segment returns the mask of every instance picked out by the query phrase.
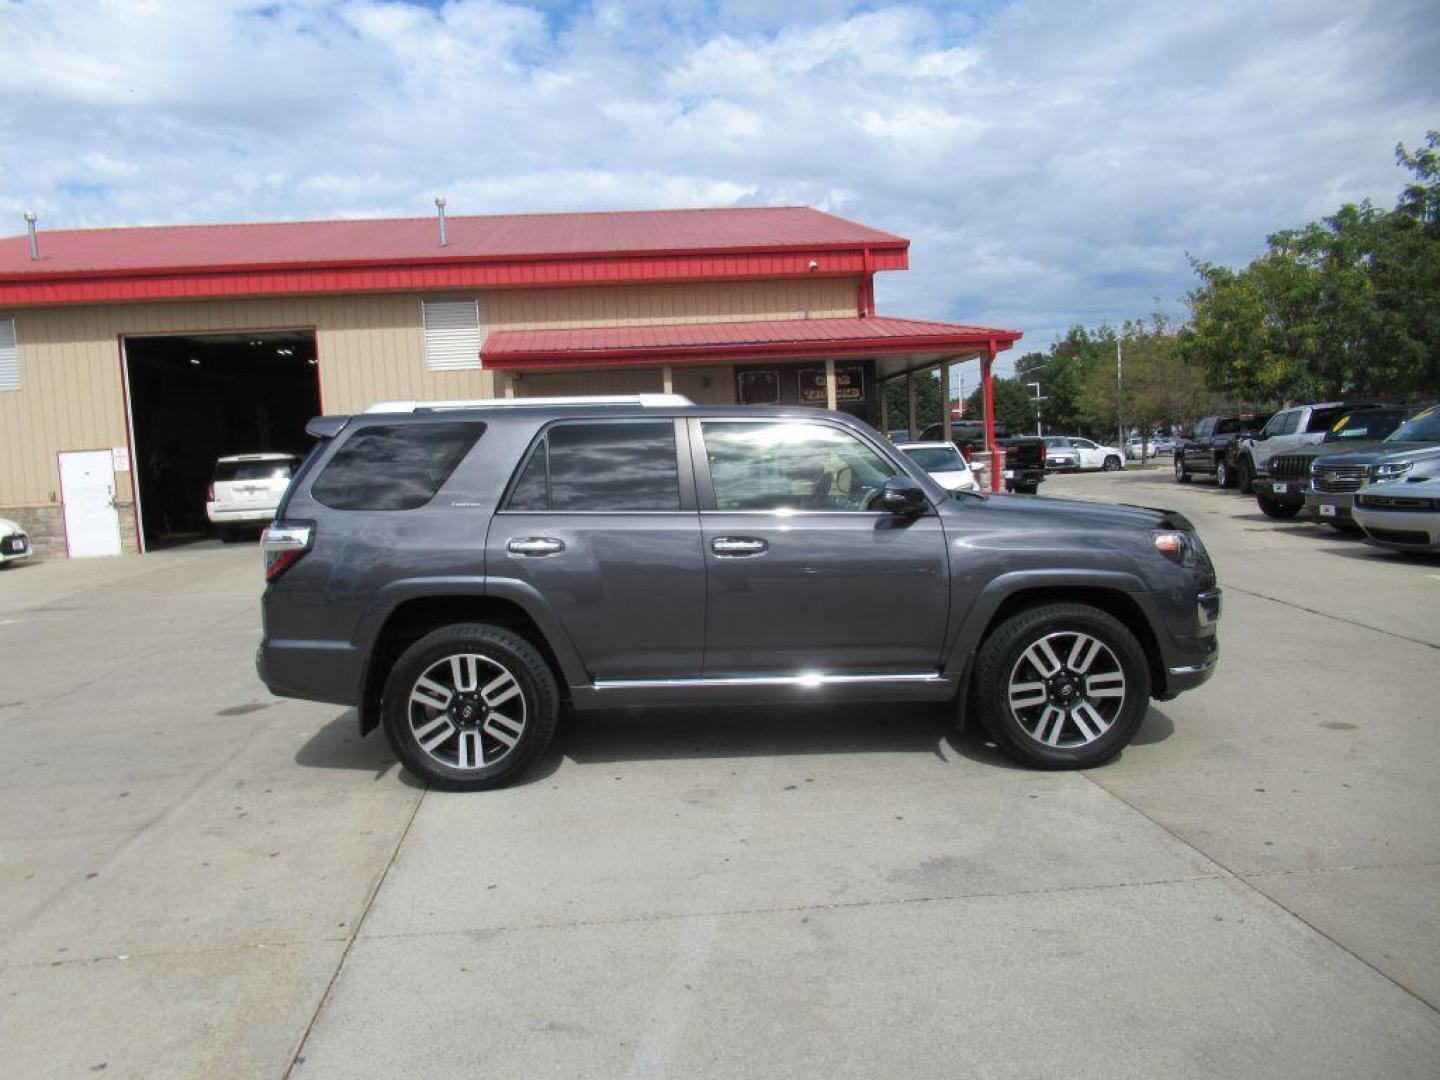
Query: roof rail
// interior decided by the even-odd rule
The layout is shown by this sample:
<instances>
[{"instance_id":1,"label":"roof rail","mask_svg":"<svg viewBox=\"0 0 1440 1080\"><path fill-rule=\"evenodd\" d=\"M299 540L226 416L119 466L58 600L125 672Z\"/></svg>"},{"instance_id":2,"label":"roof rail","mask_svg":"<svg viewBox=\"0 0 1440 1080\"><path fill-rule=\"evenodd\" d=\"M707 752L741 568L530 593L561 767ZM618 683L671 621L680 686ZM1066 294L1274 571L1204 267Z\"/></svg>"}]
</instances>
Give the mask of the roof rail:
<instances>
[{"instance_id":1,"label":"roof rail","mask_svg":"<svg viewBox=\"0 0 1440 1080\"><path fill-rule=\"evenodd\" d=\"M482 409L525 408L568 406L579 407L601 405L629 405L651 408L681 407L694 405L685 395L658 393L642 393L629 395L588 395L541 397L443 400L429 401L384 401L373 404L366 409L365 413L395 413Z\"/></svg>"}]
</instances>

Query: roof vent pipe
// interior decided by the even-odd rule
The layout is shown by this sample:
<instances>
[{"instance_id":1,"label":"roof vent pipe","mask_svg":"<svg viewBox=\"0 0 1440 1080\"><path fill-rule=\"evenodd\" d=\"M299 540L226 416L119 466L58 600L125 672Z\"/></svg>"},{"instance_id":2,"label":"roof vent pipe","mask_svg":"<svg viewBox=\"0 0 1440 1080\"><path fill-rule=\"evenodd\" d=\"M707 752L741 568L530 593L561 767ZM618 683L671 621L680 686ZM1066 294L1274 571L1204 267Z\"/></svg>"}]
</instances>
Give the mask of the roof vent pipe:
<instances>
[{"instance_id":1,"label":"roof vent pipe","mask_svg":"<svg viewBox=\"0 0 1440 1080\"><path fill-rule=\"evenodd\" d=\"M27 224L29 242L30 260L39 261L39 252L36 226L37 216L34 211L26 211L23 216Z\"/></svg>"},{"instance_id":2,"label":"roof vent pipe","mask_svg":"<svg viewBox=\"0 0 1440 1080\"><path fill-rule=\"evenodd\" d=\"M439 242L441 247L447 246L448 242L447 238L446 223L446 200L444 196L439 196L435 198L435 203L438 212L439 234Z\"/></svg>"}]
</instances>

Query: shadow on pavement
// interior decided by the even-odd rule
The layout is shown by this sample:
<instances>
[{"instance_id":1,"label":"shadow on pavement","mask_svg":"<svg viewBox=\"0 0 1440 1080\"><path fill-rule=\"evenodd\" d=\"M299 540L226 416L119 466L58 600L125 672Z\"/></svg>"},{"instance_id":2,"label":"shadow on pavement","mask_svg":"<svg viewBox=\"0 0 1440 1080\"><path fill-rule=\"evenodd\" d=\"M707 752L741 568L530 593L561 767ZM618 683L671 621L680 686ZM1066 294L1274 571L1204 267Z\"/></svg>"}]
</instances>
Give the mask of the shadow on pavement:
<instances>
[{"instance_id":1,"label":"shadow on pavement","mask_svg":"<svg viewBox=\"0 0 1440 1080\"><path fill-rule=\"evenodd\" d=\"M380 731L373 731L364 737L360 735L357 711L352 708L344 711L313 734L297 751L294 758L296 764L306 768L341 769L370 772L377 781L398 764Z\"/></svg>"}]
</instances>

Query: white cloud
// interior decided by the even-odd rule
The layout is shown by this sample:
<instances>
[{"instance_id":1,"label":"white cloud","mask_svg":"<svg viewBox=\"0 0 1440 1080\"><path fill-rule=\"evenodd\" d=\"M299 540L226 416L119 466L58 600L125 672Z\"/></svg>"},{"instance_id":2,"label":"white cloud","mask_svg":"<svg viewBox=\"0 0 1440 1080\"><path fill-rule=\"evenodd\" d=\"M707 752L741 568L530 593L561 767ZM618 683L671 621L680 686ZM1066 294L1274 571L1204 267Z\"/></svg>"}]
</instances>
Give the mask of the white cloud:
<instances>
[{"instance_id":1,"label":"white cloud","mask_svg":"<svg viewBox=\"0 0 1440 1080\"><path fill-rule=\"evenodd\" d=\"M433 194L445 192L452 213L806 202L912 237L912 271L881 277L882 311L1017 326L1040 348L1068 323L1140 316L1159 298L1173 306L1192 282L1184 254L1231 262L1248 259L1269 233L1367 195L1388 204L1401 182L1390 151L1440 123L1432 59L1440 50L1440 14L1429 0L1286 0L1265 4L1046 0L860 8L843 0L715 5L699 0L532 4L463 0L430 5L389 0L132 0L32 0L0 4L0 222L34 205L46 226L429 213Z\"/></svg>"}]
</instances>

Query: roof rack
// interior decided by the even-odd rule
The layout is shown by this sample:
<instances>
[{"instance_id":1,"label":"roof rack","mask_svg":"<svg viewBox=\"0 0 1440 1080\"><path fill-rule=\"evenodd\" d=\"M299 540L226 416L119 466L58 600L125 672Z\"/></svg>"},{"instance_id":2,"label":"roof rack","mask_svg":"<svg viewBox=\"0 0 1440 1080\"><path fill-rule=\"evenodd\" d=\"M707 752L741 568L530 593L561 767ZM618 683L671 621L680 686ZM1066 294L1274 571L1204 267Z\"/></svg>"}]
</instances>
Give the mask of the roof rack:
<instances>
[{"instance_id":1,"label":"roof rack","mask_svg":"<svg viewBox=\"0 0 1440 1080\"><path fill-rule=\"evenodd\" d=\"M554 407L579 407L601 405L628 405L649 408L659 408L692 406L693 402L682 394L642 393L630 395L587 395L513 398L469 399L426 401L384 401L373 404L366 409L365 413L396 413L483 409Z\"/></svg>"}]
</instances>

